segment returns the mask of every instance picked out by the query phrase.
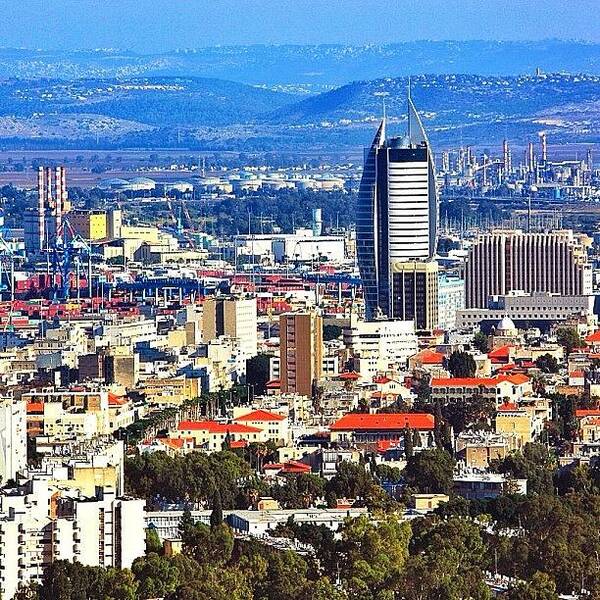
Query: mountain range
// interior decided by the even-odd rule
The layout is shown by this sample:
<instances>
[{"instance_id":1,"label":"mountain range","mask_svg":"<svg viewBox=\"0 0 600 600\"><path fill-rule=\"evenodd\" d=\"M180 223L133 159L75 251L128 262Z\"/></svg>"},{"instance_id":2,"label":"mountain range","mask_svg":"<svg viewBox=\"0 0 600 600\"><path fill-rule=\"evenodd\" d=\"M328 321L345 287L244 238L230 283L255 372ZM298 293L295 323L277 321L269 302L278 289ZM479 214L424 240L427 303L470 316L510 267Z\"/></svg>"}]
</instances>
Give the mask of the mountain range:
<instances>
[{"instance_id":1,"label":"mountain range","mask_svg":"<svg viewBox=\"0 0 600 600\"><path fill-rule=\"evenodd\" d=\"M433 42L357 47L327 46L298 46L213 48L173 53L157 58L107 50L61 54L0 49L0 113L0 145L5 148L171 147L242 151L356 149L368 143L385 107L392 130L402 131L409 80L407 76L370 77L338 85L334 83L356 74L392 73L431 67L430 73L410 76L411 92L433 142L437 148L469 144L498 144L504 136L520 144L546 130L555 141L597 143L600 139L600 45L552 41L543 43ZM586 73L561 73L530 69L533 59L545 58L545 64L586 65ZM527 72L519 75L479 73L460 74L459 68L488 71L504 67L528 66ZM205 72L220 77L198 77ZM235 76L235 82L220 76Z\"/></svg>"}]
</instances>

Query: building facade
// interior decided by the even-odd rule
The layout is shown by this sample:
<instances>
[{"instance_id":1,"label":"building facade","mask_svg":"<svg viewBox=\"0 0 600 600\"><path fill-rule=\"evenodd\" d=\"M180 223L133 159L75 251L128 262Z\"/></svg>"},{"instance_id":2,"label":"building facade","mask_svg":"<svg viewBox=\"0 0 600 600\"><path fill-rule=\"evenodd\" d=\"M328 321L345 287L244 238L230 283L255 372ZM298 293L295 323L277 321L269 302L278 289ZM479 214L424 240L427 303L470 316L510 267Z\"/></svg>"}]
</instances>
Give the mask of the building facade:
<instances>
[{"instance_id":1,"label":"building facade","mask_svg":"<svg viewBox=\"0 0 600 600\"><path fill-rule=\"evenodd\" d=\"M293 393L305 396L311 396L316 385L322 376L323 352L322 317L315 312L309 312L287 313L280 316L280 377L282 393Z\"/></svg>"},{"instance_id":2,"label":"building facade","mask_svg":"<svg viewBox=\"0 0 600 600\"><path fill-rule=\"evenodd\" d=\"M487 308L490 297L508 294L512 291L520 291L530 294L536 292L548 292L568 296L592 295L592 270L588 260L586 248L588 237L575 234L570 230L541 233L525 233L519 230L498 230L479 235L470 250L465 269L466 308Z\"/></svg>"},{"instance_id":3,"label":"building facade","mask_svg":"<svg viewBox=\"0 0 600 600\"><path fill-rule=\"evenodd\" d=\"M393 301L393 274L401 263L427 261L433 258L436 250L438 206L433 158L423 126L412 100L408 97L408 128L406 136L386 139L384 118L369 149L365 154L363 177L360 185L357 212L357 250L359 267L364 289L367 321L377 317L406 318L395 312L401 310L401 305Z\"/></svg>"},{"instance_id":4,"label":"building facade","mask_svg":"<svg viewBox=\"0 0 600 600\"><path fill-rule=\"evenodd\" d=\"M256 298L215 297L206 299L203 305L203 342L209 342L223 336L228 336L239 340L240 351L249 358L257 354L257 305Z\"/></svg>"}]
</instances>

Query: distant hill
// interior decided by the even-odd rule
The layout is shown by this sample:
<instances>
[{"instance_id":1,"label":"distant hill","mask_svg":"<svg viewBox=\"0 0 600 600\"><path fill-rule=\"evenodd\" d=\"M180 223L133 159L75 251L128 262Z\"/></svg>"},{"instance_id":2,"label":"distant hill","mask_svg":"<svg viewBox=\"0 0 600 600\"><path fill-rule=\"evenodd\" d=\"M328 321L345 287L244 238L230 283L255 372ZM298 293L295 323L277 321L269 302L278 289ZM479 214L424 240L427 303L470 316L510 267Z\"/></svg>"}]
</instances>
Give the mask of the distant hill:
<instances>
[{"instance_id":1,"label":"distant hill","mask_svg":"<svg viewBox=\"0 0 600 600\"><path fill-rule=\"evenodd\" d=\"M91 79L70 81L50 80L7 80L0 85L0 116L29 117L33 115L68 114L96 114L115 119L121 119L159 127L182 126L220 126L234 123L251 121L296 99L292 95L229 81L214 79L186 78L135 78L126 80L106 79Z\"/></svg>"},{"instance_id":2,"label":"distant hill","mask_svg":"<svg viewBox=\"0 0 600 600\"><path fill-rule=\"evenodd\" d=\"M211 47L149 55L138 54L130 51L104 49L88 51L68 52L14 49L0 49L0 77L13 77L29 79L45 78L71 80L83 78L188 77L214 78L272 86L280 86L291 91L317 92L327 87L337 86L356 80L424 74L449 74L453 73L509 75L532 74L538 67L547 72L562 72L600 74L600 44L572 41L548 40L531 42L453 41L420 41L389 44L353 45L267 45Z\"/></svg>"},{"instance_id":3,"label":"distant hill","mask_svg":"<svg viewBox=\"0 0 600 600\"><path fill-rule=\"evenodd\" d=\"M479 144L498 140L506 136L519 139L543 129L551 132L561 139L573 141L596 140L600 135L600 76L590 75L547 74L540 76L518 76L432 75L411 77L412 95L432 139L444 144L464 142ZM373 122L381 118L384 100L392 129L395 122L400 130L405 119L408 78L387 78L352 83L328 92L287 105L269 115L269 120L311 130L316 127L325 130L345 130L356 134L356 130L373 129Z\"/></svg>"},{"instance_id":4,"label":"distant hill","mask_svg":"<svg viewBox=\"0 0 600 600\"><path fill-rule=\"evenodd\" d=\"M37 79L0 81L0 142L3 147L165 147L249 151L299 151L357 149L369 142L385 102L391 131L403 132L408 79L404 77L357 81L326 92L309 96L292 94L220 79L181 77L138 77L129 79L89 79L68 81ZM435 147L497 144L506 136L517 144L533 139L541 129L547 131L554 142L600 143L600 75L545 74L540 76L446 75L422 75L411 78L412 94Z\"/></svg>"}]
</instances>

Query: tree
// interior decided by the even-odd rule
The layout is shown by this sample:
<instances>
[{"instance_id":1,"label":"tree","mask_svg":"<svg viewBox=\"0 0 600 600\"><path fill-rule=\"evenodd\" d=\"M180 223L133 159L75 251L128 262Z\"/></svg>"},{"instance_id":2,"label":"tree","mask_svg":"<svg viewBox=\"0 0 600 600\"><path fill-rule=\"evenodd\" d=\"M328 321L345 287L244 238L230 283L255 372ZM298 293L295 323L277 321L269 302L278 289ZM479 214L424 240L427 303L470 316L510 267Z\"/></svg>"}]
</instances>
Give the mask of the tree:
<instances>
[{"instance_id":1,"label":"tree","mask_svg":"<svg viewBox=\"0 0 600 600\"><path fill-rule=\"evenodd\" d=\"M323 341L329 341L337 339L341 336L342 332L342 328L340 326L332 324L324 324L323 327Z\"/></svg>"},{"instance_id":2,"label":"tree","mask_svg":"<svg viewBox=\"0 0 600 600\"><path fill-rule=\"evenodd\" d=\"M135 560L132 565L132 571L139 583L138 594L140 598L157 598L162 597L174 591L182 582L182 577L175 561L168 557L160 556L155 553L150 553L145 557L141 557Z\"/></svg>"},{"instance_id":3,"label":"tree","mask_svg":"<svg viewBox=\"0 0 600 600\"><path fill-rule=\"evenodd\" d=\"M402 576L408 556L408 546L411 534L409 523L402 522L395 516L390 515L375 524L367 515L351 520L345 523L342 529L338 555L339 559L341 577L351 598L393 598L402 588Z\"/></svg>"},{"instance_id":4,"label":"tree","mask_svg":"<svg viewBox=\"0 0 600 600\"><path fill-rule=\"evenodd\" d=\"M517 479L527 479L528 494L552 494L554 489L553 477L556 465L555 459L544 445L535 443L527 443L521 452L514 452L508 455L504 459L491 461L490 469L496 472L503 473Z\"/></svg>"},{"instance_id":5,"label":"tree","mask_svg":"<svg viewBox=\"0 0 600 600\"><path fill-rule=\"evenodd\" d=\"M252 388L255 395L261 395L266 393L266 385L269 380L269 378L271 356L260 352L259 354L251 358L246 361L246 384Z\"/></svg>"},{"instance_id":6,"label":"tree","mask_svg":"<svg viewBox=\"0 0 600 600\"><path fill-rule=\"evenodd\" d=\"M467 378L474 377L476 372L476 364L472 355L463 351L454 351L451 355L447 363L447 367L453 377Z\"/></svg>"},{"instance_id":7,"label":"tree","mask_svg":"<svg viewBox=\"0 0 600 600\"><path fill-rule=\"evenodd\" d=\"M477 525L467 520L456 518L442 520L437 517L430 517L414 523L410 551L411 555L406 566L403 596L406 600L460 600L467 598L474 600L487 600L492 598L491 592L485 583L482 570L487 556L486 548Z\"/></svg>"},{"instance_id":8,"label":"tree","mask_svg":"<svg viewBox=\"0 0 600 600\"><path fill-rule=\"evenodd\" d=\"M547 353L538 357L535 362L536 366L544 373L557 373L559 369L558 361L555 357Z\"/></svg>"},{"instance_id":9,"label":"tree","mask_svg":"<svg viewBox=\"0 0 600 600\"><path fill-rule=\"evenodd\" d=\"M161 554L163 550L163 545L157 532L155 528L152 526L146 530L146 553L152 553Z\"/></svg>"},{"instance_id":10,"label":"tree","mask_svg":"<svg viewBox=\"0 0 600 600\"><path fill-rule=\"evenodd\" d=\"M404 473L405 480L408 486L424 493L441 493L448 494L452 491L453 485L453 476L455 461L447 451L440 449L433 449L420 452L416 454L408 460Z\"/></svg>"},{"instance_id":11,"label":"tree","mask_svg":"<svg viewBox=\"0 0 600 600\"><path fill-rule=\"evenodd\" d=\"M473 347L477 349L481 352L485 354L489 353L490 347L488 337L482 332L477 332L473 337L472 343Z\"/></svg>"},{"instance_id":12,"label":"tree","mask_svg":"<svg viewBox=\"0 0 600 600\"><path fill-rule=\"evenodd\" d=\"M210 517L210 523L211 529L214 529L223 523L223 514L221 498L220 492L216 489L214 494L213 499L212 511Z\"/></svg>"},{"instance_id":13,"label":"tree","mask_svg":"<svg viewBox=\"0 0 600 600\"><path fill-rule=\"evenodd\" d=\"M404 447L405 455L407 459L414 455L413 441L413 436L410 428L407 426L404 431Z\"/></svg>"},{"instance_id":14,"label":"tree","mask_svg":"<svg viewBox=\"0 0 600 600\"><path fill-rule=\"evenodd\" d=\"M504 600L557 600L559 599L554 582L546 573L536 572L530 582L523 582L518 584L512 588L503 596Z\"/></svg>"},{"instance_id":15,"label":"tree","mask_svg":"<svg viewBox=\"0 0 600 600\"><path fill-rule=\"evenodd\" d=\"M582 347L586 344L579 334L576 329L567 327L562 327L556 331L557 342L564 347L566 353L570 355L574 348L578 348Z\"/></svg>"}]
</instances>

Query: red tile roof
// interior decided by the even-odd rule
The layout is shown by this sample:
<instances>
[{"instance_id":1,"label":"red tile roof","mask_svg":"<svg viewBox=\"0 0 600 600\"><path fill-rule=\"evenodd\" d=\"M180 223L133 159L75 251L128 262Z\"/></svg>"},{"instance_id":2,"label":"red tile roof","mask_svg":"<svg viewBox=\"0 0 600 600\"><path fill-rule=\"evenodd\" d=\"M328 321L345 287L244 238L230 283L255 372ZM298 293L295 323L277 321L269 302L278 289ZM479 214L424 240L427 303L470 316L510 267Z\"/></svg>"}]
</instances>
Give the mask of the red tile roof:
<instances>
[{"instance_id":1,"label":"red tile roof","mask_svg":"<svg viewBox=\"0 0 600 600\"><path fill-rule=\"evenodd\" d=\"M505 402L497 408L499 412L506 411L513 411L518 410L519 406L515 403Z\"/></svg>"},{"instance_id":2,"label":"red tile roof","mask_svg":"<svg viewBox=\"0 0 600 600\"><path fill-rule=\"evenodd\" d=\"M373 383L378 384L384 384L388 383L392 381L393 380L385 376L380 376L378 377L373 377Z\"/></svg>"},{"instance_id":3,"label":"red tile roof","mask_svg":"<svg viewBox=\"0 0 600 600\"><path fill-rule=\"evenodd\" d=\"M213 421L181 421L178 426L178 431L191 431L195 430L202 431L206 431L217 434L222 433L260 433L262 430L258 428L236 423L220 423Z\"/></svg>"},{"instance_id":4,"label":"red tile roof","mask_svg":"<svg viewBox=\"0 0 600 600\"><path fill-rule=\"evenodd\" d=\"M413 356L413 361L415 359L423 364L435 364L442 365L445 359L445 355L441 353L429 349L425 349Z\"/></svg>"},{"instance_id":5,"label":"red tile roof","mask_svg":"<svg viewBox=\"0 0 600 600\"><path fill-rule=\"evenodd\" d=\"M413 429L425 429L429 430L434 429L435 420L433 415L426 413L399 413L377 414L349 413L330 426L330 430L335 431L342 431L353 430L358 431L381 430L400 430L407 427Z\"/></svg>"},{"instance_id":6,"label":"red tile roof","mask_svg":"<svg viewBox=\"0 0 600 600\"><path fill-rule=\"evenodd\" d=\"M573 378L580 378L584 377L584 371L582 370L576 370L569 373L569 376Z\"/></svg>"},{"instance_id":7,"label":"red tile roof","mask_svg":"<svg viewBox=\"0 0 600 600\"><path fill-rule=\"evenodd\" d=\"M525 375L521 374L505 375L504 374L493 378L452 378L433 378L431 381L431 387L495 387L499 382L507 381L515 385L520 385L528 382L529 378Z\"/></svg>"},{"instance_id":8,"label":"red tile roof","mask_svg":"<svg viewBox=\"0 0 600 600\"><path fill-rule=\"evenodd\" d=\"M579 418L591 416L595 416L600 417L600 408L596 408L594 409L577 409L575 412L575 416Z\"/></svg>"},{"instance_id":9,"label":"red tile roof","mask_svg":"<svg viewBox=\"0 0 600 600\"><path fill-rule=\"evenodd\" d=\"M585 337L585 341L587 342L592 343L600 342L600 329Z\"/></svg>"},{"instance_id":10,"label":"red tile roof","mask_svg":"<svg viewBox=\"0 0 600 600\"><path fill-rule=\"evenodd\" d=\"M362 376L358 373L353 371L351 372L343 372L339 375L339 379L346 380L357 380Z\"/></svg>"},{"instance_id":11,"label":"red tile roof","mask_svg":"<svg viewBox=\"0 0 600 600\"><path fill-rule=\"evenodd\" d=\"M244 421L263 421L267 422L278 421L283 421L287 417L278 414L263 410L256 410L249 413L245 414L234 419L235 422Z\"/></svg>"},{"instance_id":12,"label":"red tile roof","mask_svg":"<svg viewBox=\"0 0 600 600\"><path fill-rule=\"evenodd\" d=\"M119 396L109 391L108 396L108 402L109 406L121 406L127 404L128 401L126 397Z\"/></svg>"},{"instance_id":13,"label":"red tile roof","mask_svg":"<svg viewBox=\"0 0 600 600\"><path fill-rule=\"evenodd\" d=\"M490 358L493 363L499 363L507 361L510 359L510 351L512 347L511 345L505 345L498 348L488 352L488 358Z\"/></svg>"},{"instance_id":14,"label":"red tile roof","mask_svg":"<svg viewBox=\"0 0 600 600\"><path fill-rule=\"evenodd\" d=\"M300 462L292 460L282 463L269 463L264 465L263 470L276 470L283 473L288 473L292 474L305 473L311 472L311 468L310 466Z\"/></svg>"},{"instance_id":15,"label":"red tile roof","mask_svg":"<svg viewBox=\"0 0 600 600\"><path fill-rule=\"evenodd\" d=\"M27 415L28 414L42 414L44 411L44 404L41 402L28 402L26 408Z\"/></svg>"}]
</instances>

